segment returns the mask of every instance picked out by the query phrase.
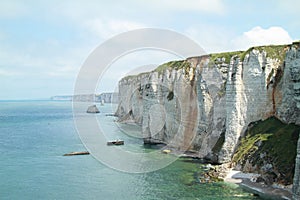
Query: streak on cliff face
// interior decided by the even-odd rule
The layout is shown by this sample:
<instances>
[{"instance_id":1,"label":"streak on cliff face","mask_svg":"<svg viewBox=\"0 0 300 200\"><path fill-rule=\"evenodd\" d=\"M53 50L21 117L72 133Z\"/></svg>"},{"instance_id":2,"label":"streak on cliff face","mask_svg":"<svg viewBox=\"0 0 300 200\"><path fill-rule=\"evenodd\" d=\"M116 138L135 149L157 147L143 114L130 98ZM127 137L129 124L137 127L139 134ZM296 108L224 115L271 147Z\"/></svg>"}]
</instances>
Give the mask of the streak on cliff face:
<instances>
[{"instance_id":1,"label":"streak on cliff face","mask_svg":"<svg viewBox=\"0 0 300 200\"><path fill-rule=\"evenodd\" d=\"M300 124L300 54L298 46L294 44L289 46L276 46L252 48L246 52L236 52L217 54L206 56L189 58L184 61L173 61L162 65L156 70L136 76L123 78L119 83L119 95L120 103L116 113L121 121L135 122L141 125L145 142L154 143L166 143L180 150L190 150L196 152L199 157L205 157L220 163L229 162L240 139L249 123L274 116L287 123L293 123Z\"/></svg>"}]
</instances>

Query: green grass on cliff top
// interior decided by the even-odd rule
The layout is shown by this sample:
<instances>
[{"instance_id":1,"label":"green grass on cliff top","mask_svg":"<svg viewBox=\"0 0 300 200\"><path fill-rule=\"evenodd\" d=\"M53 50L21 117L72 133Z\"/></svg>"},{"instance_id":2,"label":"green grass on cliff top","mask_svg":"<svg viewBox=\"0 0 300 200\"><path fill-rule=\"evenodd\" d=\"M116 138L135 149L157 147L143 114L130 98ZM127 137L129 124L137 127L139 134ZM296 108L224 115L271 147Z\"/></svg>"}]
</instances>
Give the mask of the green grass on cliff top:
<instances>
[{"instance_id":1,"label":"green grass on cliff top","mask_svg":"<svg viewBox=\"0 0 300 200\"><path fill-rule=\"evenodd\" d=\"M189 68L191 65L188 61L184 60L180 60L176 61L171 61L158 66L154 71L157 71L155 72L161 73L167 69L174 69L176 70Z\"/></svg>"},{"instance_id":2,"label":"green grass on cliff top","mask_svg":"<svg viewBox=\"0 0 300 200\"><path fill-rule=\"evenodd\" d=\"M300 130L300 126L293 124L285 124L276 118L272 117L266 120L253 123L248 130L245 137L242 139L240 144L233 158L233 162L243 164L248 160L259 168L263 166L266 161L272 164L274 169L280 172L281 176L280 180L287 184L292 182L296 155L297 143L299 136ZM266 157L261 157L262 153L266 155ZM259 146L258 143L262 143Z\"/></svg>"},{"instance_id":3,"label":"green grass on cliff top","mask_svg":"<svg viewBox=\"0 0 300 200\"><path fill-rule=\"evenodd\" d=\"M252 47L245 51L237 51L229 52L215 53L209 54L210 58L210 61L209 66L212 66L211 67L215 64L219 64L223 63L222 61L223 57L225 59L224 63L229 64L232 57L235 56L239 57L241 61L244 61L245 56L251 52L253 49L258 50L261 52L265 51L268 57L273 59L277 58L278 59L282 62L284 61L286 52L289 46L292 46L290 45L270 45L266 46L262 46ZM161 73L167 69L174 69L176 70L181 69L185 69L190 68L191 64L185 60L177 60L175 61L171 61L160 65L154 70L152 72L154 71L160 73ZM149 72L144 72L144 73L136 75L132 75L125 77L127 79L139 76L144 74L151 73ZM291 44L297 47L300 42L300 41L298 41Z\"/></svg>"},{"instance_id":4,"label":"green grass on cliff top","mask_svg":"<svg viewBox=\"0 0 300 200\"><path fill-rule=\"evenodd\" d=\"M184 60L175 60L177 61L172 61L165 63L162 64L157 67L157 68L150 72L145 72L135 75L130 75L123 78L123 79L127 80L131 78L136 78L136 77L151 73L152 72L158 72L159 74L163 73L166 69L173 69L177 70L182 69L187 69L192 66L191 65L188 61Z\"/></svg>"},{"instance_id":5,"label":"green grass on cliff top","mask_svg":"<svg viewBox=\"0 0 300 200\"><path fill-rule=\"evenodd\" d=\"M239 56L245 52L243 51L233 51L235 52L230 52L216 53L210 54L210 61L216 63L214 64L218 64L219 61L217 61L219 57L219 59L225 58L223 59L225 59L224 63L229 64L232 57L235 56Z\"/></svg>"},{"instance_id":6,"label":"green grass on cliff top","mask_svg":"<svg viewBox=\"0 0 300 200\"><path fill-rule=\"evenodd\" d=\"M242 62L243 61L244 61L245 56L255 49L261 52L265 51L267 55L267 57L274 59L276 58L282 61L285 59L285 55L289 45L269 45L267 46L262 46L252 47L245 51L238 51L230 52L216 53L210 54L210 60L216 64L218 64L218 58L223 59L221 58L225 58L225 59L224 63L228 64L230 63L230 59L234 56L238 56ZM295 43L292 44L296 44L296 41Z\"/></svg>"}]
</instances>

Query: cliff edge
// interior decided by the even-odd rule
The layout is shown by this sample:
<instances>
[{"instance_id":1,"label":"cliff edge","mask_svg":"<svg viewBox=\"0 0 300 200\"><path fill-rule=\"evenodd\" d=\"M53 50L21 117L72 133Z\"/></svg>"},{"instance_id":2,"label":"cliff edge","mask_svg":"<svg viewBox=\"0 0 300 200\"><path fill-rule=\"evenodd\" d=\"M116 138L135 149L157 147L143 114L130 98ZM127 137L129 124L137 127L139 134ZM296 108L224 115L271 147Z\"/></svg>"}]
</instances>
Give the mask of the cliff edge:
<instances>
[{"instance_id":1,"label":"cliff edge","mask_svg":"<svg viewBox=\"0 0 300 200\"><path fill-rule=\"evenodd\" d=\"M145 143L164 143L182 152L191 151L199 157L207 159L214 163L227 163L231 161L248 130L251 123L275 117L279 123L300 125L300 53L299 42L288 45L267 46L253 47L246 51L213 54L189 58L179 61L172 61L159 66L156 70L138 75L125 77L119 83L119 105L116 112L121 122L134 122L142 126L142 132Z\"/></svg>"}]
</instances>

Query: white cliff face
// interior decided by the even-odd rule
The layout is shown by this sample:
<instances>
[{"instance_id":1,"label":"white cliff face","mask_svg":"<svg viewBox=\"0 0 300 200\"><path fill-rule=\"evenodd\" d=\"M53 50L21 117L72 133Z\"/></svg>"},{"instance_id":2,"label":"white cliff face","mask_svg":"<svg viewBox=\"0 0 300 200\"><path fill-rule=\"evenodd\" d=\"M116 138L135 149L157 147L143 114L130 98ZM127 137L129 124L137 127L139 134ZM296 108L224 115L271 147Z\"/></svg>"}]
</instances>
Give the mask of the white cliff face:
<instances>
[{"instance_id":1,"label":"white cliff face","mask_svg":"<svg viewBox=\"0 0 300 200\"><path fill-rule=\"evenodd\" d=\"M166 69L163 73L153 72L135 77L122 79L119 84L120 98L120 103L117 112L121 121L134 121L141 124L145 143L166 143L171 147L183 151L192 151L196 153L202 158L209 154L220 136L221 133L225 131L225 96L219 93L225 92L224 86L226 79L220 68L207 68L208 58L203 58L193 58L186 61L190 63L189 67L177 70L171 69Z\"/></svg>"},{"instance_id":2,"label":"white cliff face","mask_svg":"<svg viewBox=\"0 0 300 200\"><path fill-rule=\"evenodd\" d=\"M280 84L281 88L281 94L282 98L279 98L280 105L278 105L277 114L279 118L288 123L293 123L300 124L300 48L296 49L293 46L288 52L286 56L285 62L285 66Z\"/></svg>"},{"instance_id":3,"label":"white cliff face","mask_svg":"<svg viewBox=\"0 0 300 200\"><path fill-rule=\"evenodd\" d=\"M126 77L119 82L119 107L116 113L122 121L136 122L142 126L144 141L151 143L164 143L183 151L189 150L195 152L200 157L206 157L218 163L230 162L235 149L249 123L274 116L287 123L293 123L300 124L300 54L297 48L292 47L287 53L286 58L284 62L278 58L270 58L265 51L251 50L246 56L242 62L238 56L232 56L230 63L225 63L222 57L218 63L211 64L208 56L190 58L185 61L191 65L175 69L170 67L161 72L155 71L132 77Z\"/></svg>"},{"instance_id":4,"label":"white cliff face","mask_svg":"<svg viewBox=\"0 0 300 200\"><path fill-rule=\"evenodd\" d=\"M244 85L242 77L243 73L243 66L237 58L232 58L229 68L227 81L226 88L226 125L225 140L222 148L219 155L218 160L220 162L227 162L231 160L231 156L234 152L235 145L236 145L244 127L246 122L245 115L247 111L245 91Z\"/></svg>"},{"instance_id":5,"label":"white cliff face","mask_svg":"<svg viewBox=\"0 0 300 200\"><path fill-rule=\"evenodd\" d=\"M186 71L183 69L178 71L172 70L163 73L153 72L148 74L135 77L131 79L123 79L120 83L120 103L117 113L122 121L133 121L142 125L142 133L145 143L165 143L180 150L188 150L193 140L196 133L196 127L198 123L197 114L197 96L195 92L193 68Z\"/></svg>"},{"instance_id":6,"label":"white cliff face","mask_svg":"<svg viewBox=\"0 0 300 200\"><path fill-rule=\"evenodd\" d=\"M275 114L275 107L273 104L273 88L270 84L274 78L280 64L279 59L272 59L267 57L265 52L260 52L257 50L252 50L245 58L242 63L238 57L232 57L229 68L226 89L226 131L224 144L219 156L219 162L230 162L232 154L233 154L240 137L243 134L249 123L263 119L265 119Z\"/></svg>"}]
</instances>

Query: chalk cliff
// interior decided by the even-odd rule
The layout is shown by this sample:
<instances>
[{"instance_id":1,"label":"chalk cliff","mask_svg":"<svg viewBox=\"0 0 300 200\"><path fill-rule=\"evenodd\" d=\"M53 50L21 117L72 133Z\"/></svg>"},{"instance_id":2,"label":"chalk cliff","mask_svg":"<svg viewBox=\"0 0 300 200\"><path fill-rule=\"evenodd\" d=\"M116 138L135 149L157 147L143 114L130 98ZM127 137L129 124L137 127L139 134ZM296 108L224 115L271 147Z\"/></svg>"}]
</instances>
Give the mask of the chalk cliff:
<instances>
[{"instance_id":1,"label":"chalk cliff","mask_svg":"<svg viewBox=\"0 0 300 200\"><path fill-rule=\"evenodd\" d=\"M209 159L213 162L220 163L230 162L239 143L250 123L274 116L284 123L288 124L292 123L300 125L300 52L299 43L294 43L289 45L254 47L244 52L236 52L222 53L190 58L182 61L173 61L162 65L152 72L123 78L119 83L119 106L116 113L119 117L119 121L125 121L135 122L142 126L142 134L146 143L164 143L181 151L192 151L200 157Z\"/></svg>"},{"instance_id":2,"label":"chalk cliff","mask_svg":"<svg viewBox=\"0 0 300 200\"><path fill-rule=\"evenodd\" d=\"M173 140L176 134L180 134L175 139L183 138L192 142L188 149L197 151L201 157L209 156L221 162L226 162L230 160L238 141L250 122L256 121L276 115L282 122L300 124L300 80L299 69L300 63L298 46L294 44L289 46L274 46L253 48L245 52L235 52L227 54L214 54L207 56L189 58L184 61L173 61L162 65L152 72L123 78L119 83L119 96L120 100L119 107L116 113L120 117L120 121L129 120L140 124L143 128L143 134L147 142L156 141L168 143L172 140L174 147L180 148L182 143ZM271 48L271 55L267 56ZM215 146L219 139L218 146Z\"/></svg>"}]
</instances>

